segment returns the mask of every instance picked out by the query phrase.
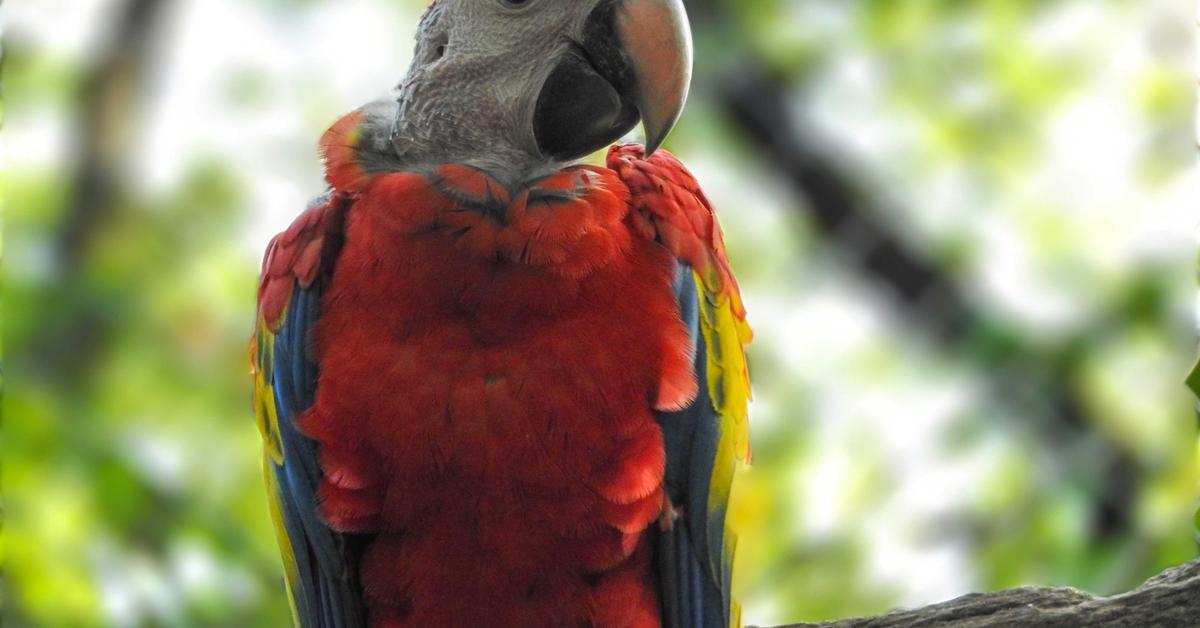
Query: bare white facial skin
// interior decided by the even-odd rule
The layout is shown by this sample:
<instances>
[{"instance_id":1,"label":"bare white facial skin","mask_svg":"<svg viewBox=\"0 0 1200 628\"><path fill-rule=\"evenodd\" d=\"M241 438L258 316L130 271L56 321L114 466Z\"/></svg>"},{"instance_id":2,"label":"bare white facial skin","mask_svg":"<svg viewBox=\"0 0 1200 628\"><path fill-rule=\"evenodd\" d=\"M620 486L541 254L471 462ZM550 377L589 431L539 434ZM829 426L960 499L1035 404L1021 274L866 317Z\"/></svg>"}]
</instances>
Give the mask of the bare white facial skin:
<instances>
[{"instance_id":1,"label":"bare white facial skin","mask_svg":"<svg viewBox=\"0 0 1200 628\"><path fill-rule=\"evenodd\" d=\"M569 44L567 38L580 38L585 20L598 0L529 0L518 6L502 0L439 0L430 7L421 22L414 62L398 89L399 113L393 139L397 153L428 163L459 162L499 174L511 172L514 179L521 170L535 177L557 169L562 164L547 164L538 150L530 122L539 89Z\"/></svg>"},{"instance_id":2,"label":"bare white facial skin","mask_svg":"<svg viewBox=\"0 0 1200 628\"><path fill-rule=\"evenodd\" d=\"M681 0L526 0L517 4L508 0L435 0L421 20L414 59L404 79L388 97L363 108L364 118L360 160L370 170L392 170L444 163L461 163L482 169L509 185L548 174L565 165L541 153L533 126L534 111L544 83L570 49L579 50L592 12L606 3L615 7L610 49L617 50L637 81L625 87L645 125L649 143L656 147L673 125L687 95L692 58L690 33Z\"/></svg>"}]
</instances>

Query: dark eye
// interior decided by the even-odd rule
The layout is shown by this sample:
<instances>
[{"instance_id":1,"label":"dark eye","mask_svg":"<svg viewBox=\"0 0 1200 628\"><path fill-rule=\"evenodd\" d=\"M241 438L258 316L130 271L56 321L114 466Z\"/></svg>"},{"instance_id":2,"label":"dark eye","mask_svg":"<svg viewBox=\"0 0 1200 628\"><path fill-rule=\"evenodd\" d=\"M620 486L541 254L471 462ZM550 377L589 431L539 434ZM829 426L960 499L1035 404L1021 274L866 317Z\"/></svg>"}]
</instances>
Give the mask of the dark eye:
<instances>
[{"instance_id":1,"label":"dark eye","mask_svg":"<svg viewBox=\"0 0 1200 628\"><path fill-rule=\"evenodd\" d=\"M499 4L513 13L522 13L530 9L535 5L538 4L536 0L499 0Z\"/></svg>"}]
</instances>

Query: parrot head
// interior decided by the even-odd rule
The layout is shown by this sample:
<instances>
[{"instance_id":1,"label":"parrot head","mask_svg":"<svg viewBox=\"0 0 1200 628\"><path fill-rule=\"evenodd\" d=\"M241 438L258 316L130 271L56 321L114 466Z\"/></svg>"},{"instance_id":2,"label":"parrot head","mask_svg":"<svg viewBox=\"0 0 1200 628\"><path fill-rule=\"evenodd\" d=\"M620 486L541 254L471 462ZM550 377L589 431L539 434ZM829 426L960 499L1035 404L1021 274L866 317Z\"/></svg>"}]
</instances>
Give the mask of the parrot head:
<instances>
[{"instance_id":1,"label":"parrot head","mask_svg":"<svg viewBox=\"0 0 1200 628\"><path fill-rule=\"evenodd\" d=\"M421 18L413 64L389 100L366 108L390 119L386 133L389 157L405 163L461 163L479 167L503 180L516 181L546 173L610 144L642 121L649 154L661 144L679 116L689 89L692 59L691 36L682 0L434 0Z\"/></svg>"}]
</instances>

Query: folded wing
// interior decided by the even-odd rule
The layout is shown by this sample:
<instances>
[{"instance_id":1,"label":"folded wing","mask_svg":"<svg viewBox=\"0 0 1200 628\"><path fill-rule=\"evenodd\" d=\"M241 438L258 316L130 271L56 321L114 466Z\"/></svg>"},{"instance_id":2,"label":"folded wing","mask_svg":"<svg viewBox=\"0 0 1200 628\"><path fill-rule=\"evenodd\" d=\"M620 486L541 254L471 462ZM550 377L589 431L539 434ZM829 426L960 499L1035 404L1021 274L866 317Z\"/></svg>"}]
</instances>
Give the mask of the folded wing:
<instances>
[{"instance_id":1,"label":"folded wing","mask_svg":"<svg viewBox=\"0 0 1200 628\"><path fill-rule=\"evenodd\" d=\"M318 515L316 494L321 478L315 443L296 429L296 421L314 402L317 372L308 332L319 315L321 293L340 244L341 224L350 199L335 193L318 199L284 232L271 241L264 263L259 288L259 307L256 331L251 347L255 411L264 443L264 471L273 517L284 562L286 582L296 624L303 628L357 628L366 625L357 578L357 554L365 540L330 529Z\"/></svg>"},{"instance_id":2,"label":"folded wing","mask_svg":"<svg viewBox=\"0 0 1200 628\"><path fill-rule=\"evenodd\" d=\"M679 518L658 533L660 585L667 627L707 628L740 624L738 609L731 595L731 570L735 539L726 526L726 511L736 466L749 461L747 405L750 395L748 373L743 347L752 339L739 292L730 268L713 209L690 173L669 152L659 151L644 161L640 145L615 146L608 155L608 167L617 171L630 190L638 224L648 237L654 237L676 256L678 267L675 289L681 315L693 342L695 375L702 384L695 399L680 411L658 413L667 452L666 481L668 494Z\"/></svg>"}]
</instances>

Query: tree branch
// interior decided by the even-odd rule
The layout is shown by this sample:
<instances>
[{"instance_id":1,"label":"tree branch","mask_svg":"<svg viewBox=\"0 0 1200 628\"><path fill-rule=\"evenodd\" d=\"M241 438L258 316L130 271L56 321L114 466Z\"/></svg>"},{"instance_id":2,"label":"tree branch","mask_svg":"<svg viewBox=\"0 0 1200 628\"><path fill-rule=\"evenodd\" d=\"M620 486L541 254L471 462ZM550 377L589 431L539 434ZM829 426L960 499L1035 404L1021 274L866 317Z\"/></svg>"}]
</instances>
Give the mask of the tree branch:
<instances>
[{"instance_id":1,"label":"tree branch","mask_svg":"<svg viewBox=\"0 0 1200 628\"><path fill-rule=\"evenodd\" d=\"M1200 559L1165 571L1131 592L1109 597L1099 597L1071 588L1047 588L1025 587L984 594L969 594L950 601L911 610L898 610L881 616L851 619L815 624L798 624L784 628L902 628L917 627L992 628L1145 627L1165 628L1195 626L1200 615Z\"/></svg>"},{"instance_id":2,"label":"tree branch","mask_svg":"<svg viewBox=\"0 0 1200 628\"><path fill-rule=\"evenodd\" d=\"M1058 479L1083 487L1092 502L1092 542L1101 543L1125 533L1132 524L1134 496L1144 470L1123 446L1096 433L1088 405L1074 386L1081 363L1077 350L1093 334L1105 332L1102 325L1091 326L1049 347L1029 342L1022 333L973 303L958 281L881 218L890 211L858 184L851 168L835 159L833 146L823 143L791 113L790 101L793 86L769 72L766 66L740 44L734 20L720 0L684 0L695 27L726 43L725 62L709 77L719 109L761 156L763 165L774 170L792 185L817 232L852 268L892 298L896 312L940 346L967 360L988 375L996 405L1012 409L1015 416L1024 416L1057 461L1069 458L1068 475Z\"/></svg>"},{"instance_id":3,"label":"tree branch","mask_svg":"<svg viewBox=\"0 0 1200 628\"><path fill-rule=\"evenodd\" d=\"M831 156L829 148L813 140L810 133L789 113L787 87L757 64L749 60L718 82L718 97L724 111L769 165L790 181L798 196L809 199L807 206L818 232L854 267L893 296L897 311L913 324L926 331L935 342L971 360L987 372L998 405L1015 407L1018 415L1029 415L1056 456L1070 456L1078 462L1069 467L1078 470L1072 481L1092 487L1094 539L1113 538L1129 528L1132 515L1131 506L1142 468L1120 444L1096 436L1084 401L1069 383L1076 378L1077 361L1075 336L1055 348L1032 345L972 303L959 285L879 217L889 212L855 183L848 169Z\"/></svg>"}]
</instances>

